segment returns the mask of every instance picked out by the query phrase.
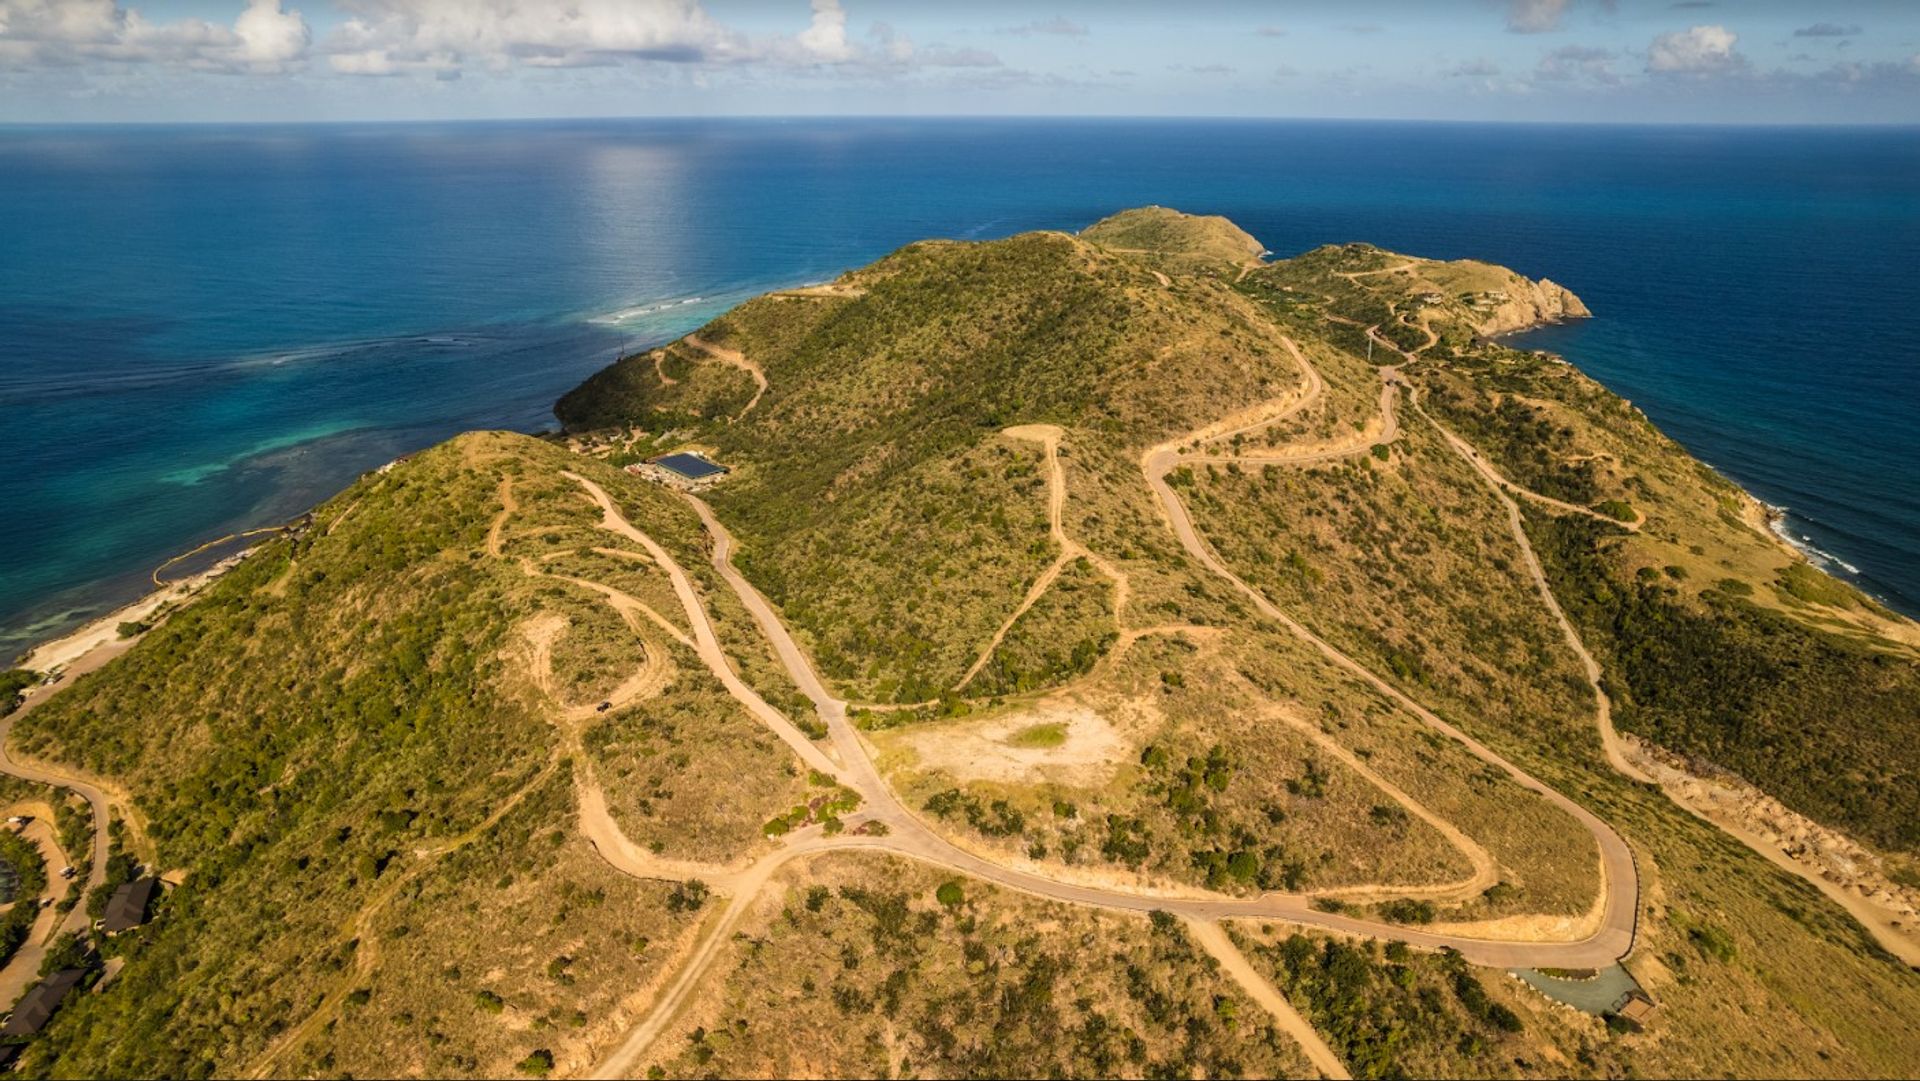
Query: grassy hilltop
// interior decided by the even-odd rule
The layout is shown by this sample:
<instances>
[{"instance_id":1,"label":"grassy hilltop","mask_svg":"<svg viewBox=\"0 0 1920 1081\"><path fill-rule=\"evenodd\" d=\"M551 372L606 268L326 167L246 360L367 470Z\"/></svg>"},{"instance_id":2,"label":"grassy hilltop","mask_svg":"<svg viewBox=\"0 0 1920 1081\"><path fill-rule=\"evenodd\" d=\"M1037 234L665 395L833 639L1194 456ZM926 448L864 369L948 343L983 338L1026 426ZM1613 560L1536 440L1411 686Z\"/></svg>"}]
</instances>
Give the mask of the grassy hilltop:
<instances>
[{"instance_id":1,"label":"grassy hilltop","mask_svg":"<svg viewBox=\"0 0 1920 1081\"><path fill-rule=\"evenodd\" d=\"M614 1060L630 1075L1309 1075L1304 1048L1182 920L1060 903L901 856L854 848L773 864L781 846L860 834L866 809L821 770L841 749L738 593L723 581L695 505L616 466L676 448L702 447L733 471L703 497L739 545L733 557L851 713L889 786L929 828L972 853L1060 881L1192 897L1311 893L1318 911L1505 942L1578 937L1602 887L1593 834L1570 814L1424 722L1413 701L1608 821L1631 846L1640 885L1631 973L1662 1006L1646 1027L1575 1013L1456 955L1250 919L1227 924L1254 978L1277 988L1354 1076L1901 1075L1919 1070L1920 979L1814 888L1612 766L1577 641L1593 654L1616 727L1706 776L1738 775L1806 824L1857 843L1900 889L1920 883L1920 632L1769 538L1748 498L1571 365L1499 343L1504 330L1588 313L1567 289L1474 261L1435 262L1350 243L1275 261L1233 223L1149 207L1067 234L913 244L829 284L752 299L681 342L621 360L561 399L562 439L473 432L367 477L321 507L304 534L272 540L124 656L20 720L11 749L115 780L138 811L115 844L177 879L153 925L104 945L126 965L102 993L75 998L25 1053L25 1069L44 1075L577 1075ZM1165 481L1222 567L1301 626L1294 634L1178 539L1148 480L1167 454ZM646 1024L659 1030L632 1058L615 1055ZM675 976L711 959L707 978L681 989Z\"/></svg>"}]
</instances>

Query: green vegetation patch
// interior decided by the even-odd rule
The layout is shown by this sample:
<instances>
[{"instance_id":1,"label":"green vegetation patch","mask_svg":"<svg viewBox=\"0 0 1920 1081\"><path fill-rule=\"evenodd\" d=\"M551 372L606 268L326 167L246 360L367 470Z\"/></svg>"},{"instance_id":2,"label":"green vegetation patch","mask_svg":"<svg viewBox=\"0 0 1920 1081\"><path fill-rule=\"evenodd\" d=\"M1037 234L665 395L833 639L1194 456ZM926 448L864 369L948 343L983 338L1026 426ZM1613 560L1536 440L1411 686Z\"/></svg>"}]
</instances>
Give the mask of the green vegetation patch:
<instances>
[{"instance_id":1,"label":"green vegetation patch","mask_svg":"<svg viewBox=\"0 0 1920 1081\"><path fill-rule=\"evenodd\" d=\"M962 690L971 696L1024 693L1057 686L1090 671L1118 638L1112 614L1113 584L1084 558L1069 563L1044 594L1016 620L985 665Z\"/></svg>"},{"instance_id":2,"label":"green vegetation patch","mask_svg":"<svg viewBox=\"0 0 1920 1081\"><path fill-rule=\"evenodd\" d=\"M1282 994L1304 1014L1357 1078L1538 1075L1556 1072L1553 1066L1530 1061L1534 1048L1525 1035L1528 1025L1508 1001L1511 990L1490 988L1484 977L1503 978L1469 966L1456 954L1412 951L1403 944L1292 934L1281 937L1269 934L1239 939L1256 965L1273 978ZM1589 1044L1583 1074L1598 1065Z\"/></svg>"},{"instance_id":3,"label":"green vegetation patch","mask_svg":"<svg viewBox=\"0 0 1920 1081\"><path fill-rule=\"evenodd\" d=\"M12 902L5 913L0 913L0 963L4 963L24 944L40 911L39 900L48 883L49 869L37 846L11 831L0 830L0 860L13 870L16 880L12 895Z\"/></svg>"},{"instance_id":4,"label":"green vegetation patch","mask_svg":"<svg viewBox=\"0 0 1920 1081\"><path fill-rule=\"evenodd\" d=\"M657 365L651 352L627 358L599 372L561 398L555 410L571 428L592 428L631 424L656 432L722 421L740 413L753 398L757 384L745 370L710 357L684 342L665 347L664 356ZM663 373L675 383L665 384L659 376Z\"/></svg>"},{"instance_id":5,"label":"green vegetation patch","mask_svg":"<svg viewBox=\"0 0 1920 1081\"><path fill-rule=\"evenodd\" d=\"M1787 595L1799 601L1841 608L1858 607L1860 595L1851 587L1821 572L1805 562L1795 562L1787 565L1781 572L1776 583L1777 587Z\"/></svg>"},{"instance_id":6,"label":"green vegetation patch","mask_svg":"<svg viewBox=\"0 0 1920 1081\"><path fill-rule=\"evenodd\" d=\"M1528 528L1561 602L1605 661L1619 725L1684 755L1698 755L1753 782L1795 809L1873 843L1911 852L1920 851L1920 663L1816 628L1715 589L1689 601L1668 583L1627 580L1609 556L1608 528L1588 520L1529 515Z\"/></svg>"},{"instance_id":7,"label":"green vegetation patch","mask_svg":"<svg viewBox=\"0 0 1920 1081\"><path fill-rule=\"evenodd\" d=\"M38 673L24 669L15 668L0 672L0 716L5 716L18 707L23 693L38 680Z\"/></svg>"},{"instance_id":8,"label":"green vegetation patch","mask_svg":"<svg viewBox=\"0 0 1920 1081\"><path fill-rule=\"evenodd\" d=\"M1065 743L1067 736L1066 724L1056 722L1035 724L1023 728L1009 735L1006 741L1009 745L1022 748L1037 748L1042 749L1059 747Z\"/></svg>"},{"instance_id":9,"label":"green vegetation patch","mask_svg":"<svg viewBox=\"0 0 1920 1081\"><path fill-rule=\"evenodd\" d=\"M1258 257L1264 249L1261 243L1225 217L1189 215L1162 206L1125 210L1093 224L1081 232L1081 238L1114 250L1148 253L1194 264L1240 265Z\"/></svg>"}]
</instances>

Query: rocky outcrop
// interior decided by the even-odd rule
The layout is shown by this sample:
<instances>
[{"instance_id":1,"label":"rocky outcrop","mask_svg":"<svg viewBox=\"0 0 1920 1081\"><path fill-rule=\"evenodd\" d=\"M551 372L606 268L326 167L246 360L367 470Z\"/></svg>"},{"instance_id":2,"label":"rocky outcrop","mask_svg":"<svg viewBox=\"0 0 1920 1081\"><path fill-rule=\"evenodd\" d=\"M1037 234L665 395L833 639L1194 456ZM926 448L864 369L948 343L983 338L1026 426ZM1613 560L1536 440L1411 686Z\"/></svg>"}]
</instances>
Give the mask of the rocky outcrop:
<instances>
[{"instance_id":1,"label":"rocky outcrop","mask_svg":"<svg viewBox=\"0 0 1920 1081\"><path fill-rule=\"evenodd\" d=\"M1478 316L1474 328L1482 337L1490 337L1573 318L1587 318L1592 314L1585 304L1567 288L1544 278L1536 282L1514 273L1505 289L1479 294L1472 305Z\"/></svg>"},{"instance_id":2,"label":"rocky outcrop","mask_svg":"<svg viewBox=\"0 0 1920 1081\"><path fill-rule=\"evenodd\" d=\"M1911 936L1920 934L1920 890L1896 880L1886 859L1843 834L1786 807L1783 803L1737 776L1688 759L1629 735L1623 736L1631 761L1656 779L1668 793L1716 822L1735 827L1774 847L1808 871L1882 910L1894 926Z\"/></svg>"}]
</instances>

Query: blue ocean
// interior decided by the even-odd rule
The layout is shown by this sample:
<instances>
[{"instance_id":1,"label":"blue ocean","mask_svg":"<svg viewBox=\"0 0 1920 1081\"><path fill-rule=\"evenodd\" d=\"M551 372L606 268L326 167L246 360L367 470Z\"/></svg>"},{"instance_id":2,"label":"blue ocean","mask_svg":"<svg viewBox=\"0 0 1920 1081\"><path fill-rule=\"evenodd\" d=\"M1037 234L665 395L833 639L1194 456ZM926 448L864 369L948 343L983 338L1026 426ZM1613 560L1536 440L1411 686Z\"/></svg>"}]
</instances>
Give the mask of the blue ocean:
<instances>
[{"instance_id":1,"label":"blue ocean","mask_svg":"<svg viewBox=\"0 0 1920 1081\"><path fill-rule=\"evenodd\" d=\"M376 465L470 427L548 428L552 400L623 350L672 338L766 288L825 279L919 237L990 238L1036 228L1077 229L1119 208L1152 203L1230 216L1282 256L1328 242L1364 240L1423 256L1485 258L1574 288L1599 318L1530 334L1632 400L1681 443L1787 513L1785 529L1831 568L1903 611L1920 614L1920 358L1912 323L1920 307L1920 129L1757 129L1242 121L960 120L735 120L311 126L0 128L0 654L138 596L155 564L208 538L293 516Z\"/></svg>"}]
</instances>

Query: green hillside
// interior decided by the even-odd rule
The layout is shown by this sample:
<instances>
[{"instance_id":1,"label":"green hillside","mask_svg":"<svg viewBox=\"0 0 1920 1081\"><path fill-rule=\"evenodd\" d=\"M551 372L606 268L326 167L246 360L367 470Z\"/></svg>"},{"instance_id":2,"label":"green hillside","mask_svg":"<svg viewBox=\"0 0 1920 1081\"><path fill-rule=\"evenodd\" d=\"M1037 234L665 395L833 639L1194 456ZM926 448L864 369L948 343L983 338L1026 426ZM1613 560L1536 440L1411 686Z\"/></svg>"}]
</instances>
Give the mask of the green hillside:
<instances>
[{"instance_id":1,"label":"green hillside","mask_svg":"<svg viewBox=\"0 0 1920 1081\"><path fill-rule=\"evenodd\" d=\"M365 479L320 508L306 535L266 546L114 665L30 715L14 734L14 748L119 778L137 794L155 867L185 876L149 933L110 945L128 961L111 994L83 997L29 1054L35 1069L80 1075L192 1076L238 1073L321 1006L339 1037L274 1059L278 1071L375 1074L407 1065L426 1073L500 1073L532 1047L473 1004L496 992L516 1015L601 1024L698 916L671 905L672 886L626 879L598 860L573 826L574 781L585 763L553 729L520 654L528 623L552 617L628 639L607 655L555 649L555 676L591 694L611 683L650 642L622 626L601 627L593 593L527 572L519 560L610 542L587 534L585 512L558 471L570 468L619 486L623 475L526 437L477 432ZM753 847L762 821L803 791L786 751L682 666L681 697L608 713L602 728L630 740L671 722L669 738L725 769L700 784L734 805L702 818L739 823L718 839L730 854ZM619 489L662 539L698 558L697 524L684 506L630 480ZM509 481L518 504L491 555L488 540ZM545 976L550 960L574 956L564 986ZM619 773L600 769L613 803L623 803ZM522 941L500 941L498 926L522 927Z\"/></svg>"},{"instance_id":2,"label":"green hillside","mask_svg":"<svg viewBox=\"0 0 1920 1081\"><path fill-rule=\"evenodd\" d=\"M19 718L10 753L103 779L130 807L114 846L173 882L146 928L93 942L114 973L25 1045L22 1069L39 1076L274 1076L1293 1075L1329 1054L1354 1076L1888 1076L1919 1070L1920 976L1838 904L1789 859L1690 812L1681 786L1635 780L1661 747L1698 776L1758 785L1802 831L1830 830L1890 897L1920 880L1920 632L1771 539L1748 498L1571 365L1496 340L1519 324L1586 314L1571 292L1482 262L1435 262L1350 243L1262 264L1260 243L1226 221L1148 207L1069 234L916 243L827 284L749 300L682 341L621 360L560 400L561 436L470 433L373 473L316 509L311 525L267 542L120 657ZM1657 1014L1641 1023L1564 1009L1510 978L1487 945L1552 957L1612 931ZM639 462L693 447L729 469L694 496L648 478Z\"/></svg>"}]
</instances>

